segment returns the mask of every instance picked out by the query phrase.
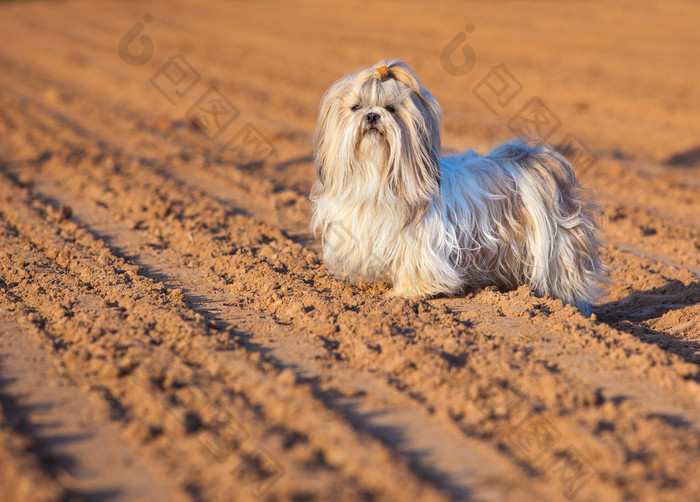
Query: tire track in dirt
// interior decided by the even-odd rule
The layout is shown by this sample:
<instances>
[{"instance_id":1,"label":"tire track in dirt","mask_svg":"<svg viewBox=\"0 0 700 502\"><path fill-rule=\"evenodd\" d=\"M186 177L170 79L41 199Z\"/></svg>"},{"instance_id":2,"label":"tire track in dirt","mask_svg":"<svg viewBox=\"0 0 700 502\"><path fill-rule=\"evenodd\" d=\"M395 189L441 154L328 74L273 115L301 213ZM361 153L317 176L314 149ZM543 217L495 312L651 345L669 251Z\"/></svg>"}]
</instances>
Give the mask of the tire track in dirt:
<instances>
[{"instance_id":1,"label":"tire track in dirt","mask_svg":"<svg viewBox=\"0 0 700 502\"><path fill-rule=\"evenodd\" d=\"M37 440L28 421L18 409L17 397L8 393L7 387L18 380L17 375L5 370L8 358L16 356L13 345L13 340L5 340L9 333L18 331L18 327L7 320L7 314L0 309L0 332L3 336L3 340L0 344L0 368L2 376L0 380L0 482L3 488L3 495L10 500L25 500L30 502L67 499L68 490L46 472L46 457L42 458L36 453L38 449ZM3 284L2 291L3 295L0 300L3 304L1 308L5 309L5 289Z\"/></svg>"},{"instance_id":2,"label":"tire track in dirt","mask_svg":"<svg viewBox=\"0 0 700 502\"><path fill-rule=\"evenodd\" d=\"M85 396L71 384L62 380L53 368L53 361L30 339L33 326L24 330L18 322L7 320L17 316L13 312L22 307L22 302L15 298L9 301L4 297L6 305L0 307L2 341L0 345L0 362L4 383L0 389L0 401L5 409L11 409L14 420L21 421L16 427L27 437L27 447L36 457L36 469L42 469L42 477L56 478L34 482L24 481L26 469L14 454L2 467L5 472L13 470L19 479L8 478L4 485L4 496L12 500L97 500L101 498L117 496L136 501L155 501L180 500L175 493L169 492L164 479L158 480L149 474L147 467L137 456L134 451L120 440L116 428L104 422ZM33 256L21 247L14 247L6 227L2 228L3 244L3 262L7 263L8 256L20 261L33 260ZM27 316L35 322L40 322L36 312L30 311Z\"/></svg>"}]
</instances>

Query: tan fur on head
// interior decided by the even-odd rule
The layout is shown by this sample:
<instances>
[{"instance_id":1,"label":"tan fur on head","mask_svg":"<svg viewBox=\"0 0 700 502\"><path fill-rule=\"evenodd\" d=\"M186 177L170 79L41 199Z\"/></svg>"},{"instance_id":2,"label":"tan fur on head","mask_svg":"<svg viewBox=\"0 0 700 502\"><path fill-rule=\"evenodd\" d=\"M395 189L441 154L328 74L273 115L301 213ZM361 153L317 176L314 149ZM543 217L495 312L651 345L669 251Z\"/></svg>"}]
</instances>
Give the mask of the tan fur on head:
<instances>
[{"instance_id":1,"label":"tan fur on head","mask_svg":"<svg viewBox=\"0 0 700 502\"><path fill-rule=\"evenodd\" d=\"M310 194L313 204L312 227L321 231L325 263L332 272L352 279L383 280L392 284L395 294L406 296L427 296L456 293L465 287L492 284L511 287L526 283L542 294L550 294L583 309L597 297L606 267L601 263L595 205L582 194L569 162L545 145L530 146L518 141L505 144L483 157L471 151L459 156L440 158L440 113L438 104L406 64L392 59L336 81L323 96L314 141L314 160L318 176Z\"/></svg>"}]
</instances>

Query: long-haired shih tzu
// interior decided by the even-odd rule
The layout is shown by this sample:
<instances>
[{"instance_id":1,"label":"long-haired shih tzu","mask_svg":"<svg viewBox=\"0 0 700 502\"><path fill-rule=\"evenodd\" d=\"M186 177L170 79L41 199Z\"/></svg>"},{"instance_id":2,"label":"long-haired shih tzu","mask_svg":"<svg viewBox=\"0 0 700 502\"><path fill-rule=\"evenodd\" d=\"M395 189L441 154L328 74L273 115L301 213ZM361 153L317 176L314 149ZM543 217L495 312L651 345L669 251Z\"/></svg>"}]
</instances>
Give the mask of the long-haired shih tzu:
<instances>
[{"instance_id":1,"label":"long-haired shih tzu","mask_svg":"<svg viewBox=\"0 0 700 502\"><path fill-rule=\"evenodd\" d=\"M601 259L596 203L584 196L570 164L549 146L515 141L504 144L483 157L472 151L441 158L439 105L406 64L392 59L334 82L322 98L315 140L314 160L318 178L311 192L313 232L321 233L325 264L333 273L351 280L386 281L393 287L392 293L404 297L426 297L442 294L452 295L468 287L492 285L508 289L527 283L539 294L552 295L586 312L602 291L606 269Z\"/></svg>"}]
</instances>

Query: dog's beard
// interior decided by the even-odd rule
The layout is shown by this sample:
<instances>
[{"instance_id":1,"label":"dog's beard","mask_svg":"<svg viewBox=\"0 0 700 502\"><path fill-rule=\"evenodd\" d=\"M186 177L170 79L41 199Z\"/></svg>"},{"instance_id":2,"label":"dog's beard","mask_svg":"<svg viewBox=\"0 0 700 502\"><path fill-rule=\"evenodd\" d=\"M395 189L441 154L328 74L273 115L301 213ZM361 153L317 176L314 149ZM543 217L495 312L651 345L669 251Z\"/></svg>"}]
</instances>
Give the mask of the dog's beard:
<instances>
[{"instance_id":1,"label":"dog's beard","mask_svg":"<svg viewBox=\"0 0 700 502\"><path fill-rule=\"evenodd\" d=\"M352 181L357 183L360 178L364 178L364 182L360 186L364 185L367 189L367 195L371 195L371 192L377 193L386 187L386 181L390 159L391 149L390 139L387 136L387 132L385 126L381 125L363 125L360 129L357 140L357 145L355 151L355 163L359 168L352 175ZM375 183L367 183L373 181Z\"/></svg>"},{"instance_id":2,"label":"dog's beard","mask_svg":"<svg viewBox=\"0 0 700 502\"><path fill-rule=\"evenodd\" d=\"M369 142L374 141L385 142L387 138L384 126L381 124L373 124L363 123L360 130L360 135L359 140L362 142Z\"/></svg>"}]
</instances>

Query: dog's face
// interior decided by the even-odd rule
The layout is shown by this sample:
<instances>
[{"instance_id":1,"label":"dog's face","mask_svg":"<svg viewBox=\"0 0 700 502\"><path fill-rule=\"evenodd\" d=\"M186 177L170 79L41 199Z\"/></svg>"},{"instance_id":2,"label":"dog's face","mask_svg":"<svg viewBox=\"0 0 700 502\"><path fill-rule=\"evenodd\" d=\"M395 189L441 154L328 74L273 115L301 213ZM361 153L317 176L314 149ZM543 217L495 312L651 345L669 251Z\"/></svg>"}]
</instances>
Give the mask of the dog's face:
<instances>
[{"instance_id":1,"label":"dog's face","mask_svg":"<svg viewBox=\"0 0 700 502\"><path fill-rule=\"evenodd\" d=\"M350 191L357 198L359 186L366 185L368 198L381 190L407 201L418 198L425 199L426 193L434 191L440 182L438 165L440 145L438 104L429 92L425 90L411 70L405 64L395 61L377 63L374 67L340 79L329 88L322 100L319 120L315 138L315 162L319 179L325 190Z\"/></svg>"}]
</instances>

